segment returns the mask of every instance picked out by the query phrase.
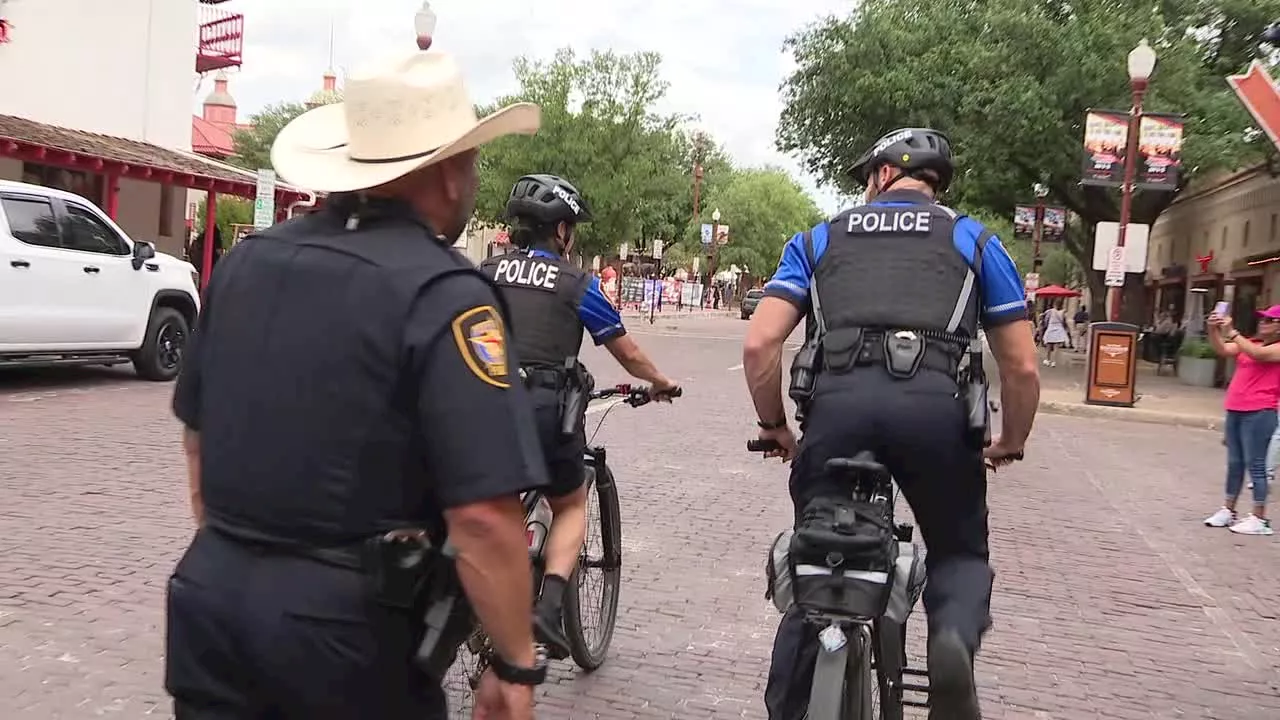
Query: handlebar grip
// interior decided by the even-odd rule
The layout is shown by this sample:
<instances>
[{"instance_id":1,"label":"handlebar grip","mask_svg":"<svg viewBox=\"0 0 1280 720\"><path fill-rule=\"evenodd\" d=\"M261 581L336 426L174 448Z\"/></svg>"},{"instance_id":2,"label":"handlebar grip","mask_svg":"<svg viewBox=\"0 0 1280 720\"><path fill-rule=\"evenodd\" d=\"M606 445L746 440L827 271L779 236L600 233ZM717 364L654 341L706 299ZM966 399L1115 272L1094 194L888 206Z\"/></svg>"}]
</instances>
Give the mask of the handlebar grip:
<instances>
[{"instance_id":1,"label":"handlebar grip","mask_svg":"<svg viewBox=\"0 0 1280 720\"><path fill-rule=\"evenodd\" d=\"M781 449L781 445L777 441L771 440L763 440L757 439L747 441L747 450L750 452L766 452Z\"/></svg>"},{"instance_id":2,"label":"handlebar grip","mask_svg":"<svg viewBox=\"0 0 1280 720\"><path fill-rule=\"evenodd\" d=\"M682 396L683 392L682 387L677 386L671 390L659 393L662 396L672 398L677 398Z\"/></svg>"}]
</instances>

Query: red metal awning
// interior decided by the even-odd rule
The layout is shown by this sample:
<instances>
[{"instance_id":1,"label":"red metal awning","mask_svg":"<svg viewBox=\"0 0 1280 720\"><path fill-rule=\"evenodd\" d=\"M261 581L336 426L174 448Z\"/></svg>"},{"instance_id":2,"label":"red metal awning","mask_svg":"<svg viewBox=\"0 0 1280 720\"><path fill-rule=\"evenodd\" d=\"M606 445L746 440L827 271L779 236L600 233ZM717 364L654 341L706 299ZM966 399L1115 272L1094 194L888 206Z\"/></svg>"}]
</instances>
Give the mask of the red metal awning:
<instances>
[{"instance_id":1,"label":"red metal awning","mask_svg":"<svg viewBox=\"0 0 1280 720\"><path fill-rule=\"evenodd\" d=\"M256 197L256 177L254 173L211 161L194 154L172 150L143 142L49 125L9 115L0 115L0 156L69 169L84 170L109 176L128 178L226 194L252 199ZM276 205L280 209L309 197L308 193L277 182Z\"/></svg>"}]
</instances>

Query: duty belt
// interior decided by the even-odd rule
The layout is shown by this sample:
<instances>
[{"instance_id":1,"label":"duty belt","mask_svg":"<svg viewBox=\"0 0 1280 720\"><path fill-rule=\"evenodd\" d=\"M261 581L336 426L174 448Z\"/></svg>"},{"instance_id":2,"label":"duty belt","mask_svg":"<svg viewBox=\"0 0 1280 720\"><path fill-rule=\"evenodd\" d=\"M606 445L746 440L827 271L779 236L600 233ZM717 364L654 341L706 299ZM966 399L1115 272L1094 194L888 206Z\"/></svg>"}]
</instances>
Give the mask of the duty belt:
<instances>
[{"instance_id":1,"label":"duty belt","mask_svg":"<svg viewBox=\"0 0 1280 720\"><path fill-rule=\"evenodd\" d=\"M919 368L940 372L955 377L957 373L963 350L959 348L950 349L947 343L926 337L924 353ZM854 363L855 367L874 365L884 366L886 362L883 338L885 333L881 331L870 331L865 334L860 351Z\"/></svg>"},{"instance_id":2,"label":"duty belt","mask_svg":"<svg viewBox=\"0 0 1280 720\"><path fill-rule=\"evenodd\" d=\"M284 543L259 537L254 533L248 533L219 524L207 523L206 527L218 535L256 554L300 557L329 565L356 571L366 571L366 565L362 551L363 543L353 543L349 545L320 547L306 545L299 543Z\"/></svg>"},{"instance_id":3,"label":"duty belt","mask_svg":"<svg viewBox=\"0 0 1280 720\"><path fill-rule=\"evenodd\" d=\"M567 373L563 370L552 369L543 367L521 367L518 373L528 388L539 387L559 390L565 387L567 379Z\"/></svg>"}]
</instances>

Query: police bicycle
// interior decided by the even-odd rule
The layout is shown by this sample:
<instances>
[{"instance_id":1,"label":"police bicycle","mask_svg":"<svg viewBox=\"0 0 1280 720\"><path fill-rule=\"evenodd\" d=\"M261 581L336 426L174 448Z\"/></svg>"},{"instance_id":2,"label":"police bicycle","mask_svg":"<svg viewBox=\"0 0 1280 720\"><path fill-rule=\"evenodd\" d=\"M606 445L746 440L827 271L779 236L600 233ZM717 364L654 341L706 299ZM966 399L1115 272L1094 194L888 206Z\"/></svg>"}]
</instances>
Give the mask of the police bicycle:
<instances>
[{"instance_id":1,"label":"police bicycle","mask_svg":"<svg viewBox=\"0 0 1280 720\"><path fill-rule=\"evenodd\" d=\"M906 621L924 589L924 550L913 541L914 525L894 522L894 508L897 496L892 476L871 452L864 451L851 458L831 458L825 463L824 474L852 489L851 504L832 503L833 511L821 520L834 532L816 542L795 537L804 533L804 528L780 534L772 547L767 567L770 599L784 613L794 604L807 623L818 628L819 647L806 718L813 720L904 720L904 707L929 707L928 670L909 666L906 651ZM746 444L749 452L766 452L780 448L775 441L751 440ZM879 531L890 531L893 545L886 547ZM1022 460L1021 452L1010 459Z\"/></svg>"},{"instance_id":2,"label":"police bicycle","mask_svg":"<svg viewBox=\"0 0 1280 720\"><path fill-rule=\"evenodd\" d=\"M585 467L584 485L588 488L587 531L577 567L567 583L564 605L564 627L574 663L587 672L593 672L604 663L615 630L621 581L622 532L620 505L614 475L608 466L606 448L588 443L584 451ZM451 718L470 718L474 690L487 667L486 656L492 649L489 639L477 623L461 647L443 682L450 699ZM542 493L535 490L524 494L522 501L526 523L526 536L534 571L534 587L540 587L543 568L543 553L552 517L550 507ZM590 401L621 398L617 403L639 408L652 401L649 388L620 384L589 393ZM592 435L592 441L605 420L603 416ZM668 397L679 397L682 393L678 387ZM593 583L590 578L597 573L600 577Z\"/></svg>"}]
</instances>

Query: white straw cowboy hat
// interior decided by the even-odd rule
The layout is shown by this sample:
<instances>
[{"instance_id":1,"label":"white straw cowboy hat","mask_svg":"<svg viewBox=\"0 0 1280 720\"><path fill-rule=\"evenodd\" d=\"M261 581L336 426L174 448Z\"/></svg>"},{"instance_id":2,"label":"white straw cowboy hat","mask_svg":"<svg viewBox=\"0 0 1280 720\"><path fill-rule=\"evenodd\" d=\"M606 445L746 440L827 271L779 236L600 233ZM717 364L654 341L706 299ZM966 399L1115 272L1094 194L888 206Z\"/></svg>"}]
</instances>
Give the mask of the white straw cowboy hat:
<instances>
[{"instance_id":1,"label":"white straw cowboy hat","mask_svg":"<svg viewBox=\"0 0 1280 720\"><path fill-rule=\"evenodd\" d=\"M479 120L457 63L449 54L419 51L363 66L348 76L344 90L345 101L312 109L289 123L277 136L270 154L275 171L287 182L313 191L334 192L361 190L387 183L418 169L511 134L534 134L540 126L540 108L532 103L516 103Z\"/></svg>"}]
</instances>

